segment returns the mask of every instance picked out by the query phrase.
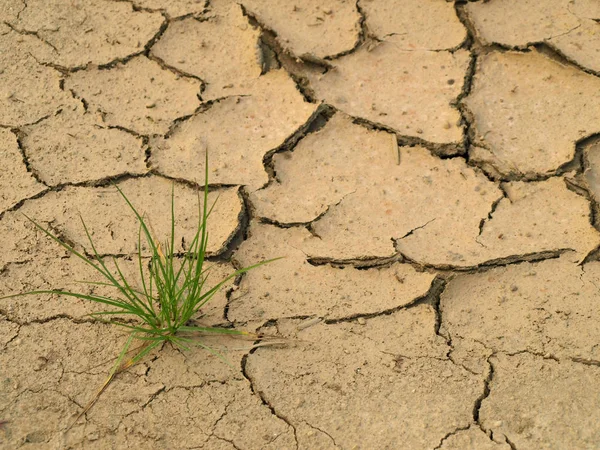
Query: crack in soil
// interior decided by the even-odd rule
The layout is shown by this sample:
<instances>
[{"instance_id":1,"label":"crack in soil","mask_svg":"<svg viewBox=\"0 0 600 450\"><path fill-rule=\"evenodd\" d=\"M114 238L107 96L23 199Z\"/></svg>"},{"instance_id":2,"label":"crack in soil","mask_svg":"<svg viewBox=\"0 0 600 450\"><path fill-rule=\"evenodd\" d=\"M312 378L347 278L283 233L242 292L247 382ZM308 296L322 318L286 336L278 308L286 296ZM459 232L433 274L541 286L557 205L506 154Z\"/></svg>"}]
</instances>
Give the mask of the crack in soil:
<instances>
[{"instance_id":1,"label":"crack in soil","mask_svg":"<svg viewBox=\"0 0 600 450\"><path fill-rule=\"evenodd\" d=\"M552 56L556 60L560 62L565 65L573 67L588 74L593 76L600 77L600 72L587 68L580 64L574 59L569 57L565 54L557 47L551 42L544 41L546 42L533 43L532 45L537 49L544 53Z\"/></svg>"},{"instance_id":2,"label":"crack in soil","mask_svg":"<svg viewBox=\"0 0 600 450\"><path fill-rule=\"evenodd\" d=\"M149 173L142 174L125 171L115 175L76 182L63 182L50 185L44 181L37 170L32 167L27 155L27 150L23 140L27 135L22 129L18 128L10 129L17 138L17 144L27 171L39 183L51 190L59 190L67 186L84 186L93 187L106 186L114 182L125 181L126 179L147 177ZM149 136L143 135L124 127L116 125L108 125L104 127L98 126L99 129L116 130L129 134L137 139L141 140L140 148L144 150L147 156L149 149ZM77 97L72 91L74 98L83 102L85 111L87 111L87 103L84 99ZM38 123L49 118L49 116L39 119ZM166 176L157 173L156 175L166 178ZM59 109L55 115L59 114L63 111Z\"/></svg>"},{"instance_id":3,"label":"crack in soil","mask_svg":"<svg viewBox=\"0 0 600 450\"><path fill-rule=\"evenodd\" d=\"M600 77L600 72L584 67L575 60L566 55L551 42L545 41L537 41L529 42L523 45L513 46L495 42L488 44L482 44L480 38L476 36L476 48L479 53L484 53L497 52L504 53L509 52L528 53L535 49L565 66L571 67L596 77ZM574 28L575 29L579 28L580 25Z\"/></svg>"},{"instance_id":4,"label":"crack in soil","mask_svg":"<svg viewBox=\"0 0 600 450\"><path fill-rule=\"evenodd\" d=\"M303 421L304 424L310 428L319 432L323 434L329 438L332 442L336 448L341 448L337 443L331 434L324 430L305 421Z\"/></svg>"},{"instance_id":5,"label":"crack in soil","mask_svg":"<svg viewBox=\"0 0 600 450\"><path fill-rule=\"evenodd\" d=\"M184 123L200 114L202 114L208 111L215 105L223 101L233 98L240 98L249 97L252 95L246 94L235 94L237 95L232 95L215 98L210 100L204 101L200 98L201 104L190 114L185 115L174 119L169 126L167 131L163 137L168 140L173 134L177 132L182 123Z\"/></svg>"},{"instance_id":6,"label":"crack in soil","mask_svg":"<svg viewBox=\"0 0 600 450\"><path fill-rule=\"evenodd\" d=\"M359 269L365 269L387 267L396 262L410 265L418 271L426 271L452 275L454 273L479 273L486 272L494 268L503 267L529 262L534 262L559 258L562 254L575 250L568 248L561 248L559 249L551 250L514 255L510 255L506 257L490 260L474 266L459 267L451 265L440 265L420 263L399 252L389 257L366 257L363 259L340 259L320 257L308 257L307 262L313 266L326 265L330 265L333 267L353 267ZM279 226L276 222L271 224Z\"/></svg>"},{"instance_id":7,"label":"crack in soil","mask_svg":"<svg viewBox=\"0 0 600 450\"><path fill-rule=\"evenodd\" d=\"M175 18L169 17L166 12L165 9L161 8L154 9L152 8L140 6L131 0L111 0L111 1L123 3L127 3L131 5L133 11L140 12L156 13L156 12L160 13L164 16L172 20L178 19L181 17L187 17L185 16L179 16ZM204 6L206 9L207 1Z\"/></svg>"},{"instance_id":8,"label":"crack in soil","mask_svg":"<svg viewBox=\"0 0 600 450\"><path fill-rule=\"evenodd\" d=\"M311 115L306 122L299 127L296 131L286 138L282 144L266 153L263 157L263 166L269 177L268 182L256 190L261 190L266 188L276 181L279 181L275 170L273 158L276 154L288 152L292 153L299 142L308 136L317 132L322 129L335 112L327 105L322 102Z\"/></svg>"},{"instance_id":9,"label":"crack in soil","mask_svg":"<svg viewBox=\"0 0 600 450\"><path fill-rule=\"evenodd\" d=\"M249 382L251 390L261 400L262 404L266 406L270 410L273 415L284 422L292 428L296 445L296 449L299 450L299 445L297 433L297 430L293 423L286 417L280 414L278 414L275 408L267 399L263 392L256 390L255 384L253 380L250 376L247 371L247 360L250 354L251 354L257 349L253 349L247 354L242 357L241 366L241 370L244 377Z\"/></svg>"},{"instance_id":10,"label":"crack in soil","mask_svg":"<svg viewBox=\"0 0 600 450\"><path fill-rule=\"evenodd\" d=\"M396 262L405 263L402 256L398 253L390 257L366 257L363 259L348 259L342 260L333 258L321 257L308 257L307 262L313 266L328 265L332 267L339 268L352 267L361 270L365 270L373 268L382 268L389 267ZM410 263L415 268L421 269L421 267Z\"/></svg>"},{"instance_id":11,"label":"crack in soil","mask_svg":"<svg viewBox=\"0 0 600 450\"><path fill-rule=\"evenodd\" d=\"M516 445L512 442L511 441L506 435L503 435L504 439L511 449L512 450L517 450L517 449Z\"/></svg>"},{"instance_id":12,"label":"crack in soil","mask_svg":"<svg viewBox=\"0 0 600 450\"><path fill-rule=\"evenodd\" d=\"M355 7L358 13L359 17L357 24L359 30L354 46L350 49L340 52L334 55L327 56L323 59L326 65L327 61L331 61L339 58L344 56L352 54L359 50L364 44L369 42L372 37L372 35L368 29L366 21L366 14L362 9L360 5L360 0L356 0ZM317 61L320 59L316 58L314 59ZM307 57L305 55L300 58Z\"/></svg>"},{"instance_id":13,"label":"crack in soil","mask_svg":"<svg viewBox=\"0 0 600 450\"><path fill-rule=\"evenodd\" d=\"M22 161L27 171L37 182L46 187L49 187L41 178L38 172L32 167L28 157L26 151L23 140L26 136L24 132L20 129L16 128L10 131L15 135L17 143L18 148L22 158ZM40 120L46 120L45 119Z\"/></svg>"},{"instance_id":14,"label":"crack in soil","mask_svg":"<svg viewBox=\"0 0 600 450\"><path fill-rule=\"evenodd\" d=\"M96 180L88 180L80 182L69 182L56 184L36 194L21 200L11 207L1 212L0 213L0 219L1 221L5 213L18 211L24 205L26 201L38 199L50 192L59 192L68 187L86 187L90 188L107 187L129 180L156 177L158 177L176 182L198 190L203 189L204 186L189 180L170 177L164 175L150 170L149 172L142 174L125 173ZM230 243L233 241L241 226L242 216L245 214L243 196L239 193L240 185L213 184L209 184L208 189L209 193L224 188L238 188L238 196L242 205L241 211L238 216L238 225L227 238L222 245L210 258L220 257L223 254L230 254L234 250L228 251ZM100 256L126 257L136 254L133 252L129 254L101 254ZM175 254L177 256L182 254Z\"/></svg>"},{"instance_id":15,"label":"crack in soil","mask_svg":"<svg viewBox=\"0 0 600 450\"><path fill-rule=\"evenodd\" d=\"M304 61L303 62L296 59L280 45L276 38L275 34L267 30L258 28L261 30L260 43L269 50L268 51L273 53L275 58L281 67L284 69L294 82L297 90L303 97L306 102L311 103L318 103L314 92L310 87L307 79L301 74L293 69L292 64L301 64L309 66L313 66L322 67L315 64Z\"/></svg>"},{"instance_id":16,"label":"crack in soil","mask_svg":"<svg viewBox=\"0 0 600 450\"><path fill-rule=\"evenodd\" d=\"M408 263L421 270L432 270L442 272L449 272L472 273L485 272L493 268L501 267L528 262L535 262L550 259L554 259L559 258L562 254L576 250L569 248L561 248L553 250L547 250L523 254L511 255L486 261L474 266L457 266L442 264L437 264L419 263L402 254L403 262Z\"/></svg>"},{"instance_id":17,"label":"crack in soil","mask_svg":"<svg viewBox=\"0 0 600 450\"><path fill-rule=\"evenodd\" d=\"M474 33L472 26L467 19L463 4L455 3L455 9L457 16L467 31L467 35L463 47L469 51L470 60L463 81L463 86L461 91L454 104L459 113L461 118L460 122L463 127L463 148L466 162L469 163L469 155L472 143L475 137L475 132L472 126L473 119L467 110L462 100L470 94L477 66L477 54L473 51Z\"/></svg>"},{"instance_id":18,"label":"crack in soil","mask_svg":"<svg viewBox=\"0 0 600 450\"><path fill-rule=\"evenodd\" d=\"M9 22L7 21L2 22L7 26L13 31L21 35L33 36L43 43L51 48L56 54L60 54L57 48L52 44L43 38L39 35L38 31L33 31L29 30L19 29ZM18 14L19 16L22 11Z\"/></svg>"},{"instance_id":19,"label":"crack in soil","mask_svg":"<svg viewBox=\"0 0 600 450\"><path fill-rule=\"evenodd\" d=\"M215 433L215 429L220 421L227 415L229 409L235 402L235 398L229 402L226 406L225 409L221 415L215 422L212 426L211 433L210 437L211 436L212 436L220 440L228 443L237 450L243 450L235 444L234 441L221 436Z\"/></svg>"},{"instance_id":20,"label":"crack in soil","mask_svg":"<svg viewBox=\"0 0 600 450\"><path fill-rule=\"evenodd\" d=\"M396 242L410 236L416 231L424 228L436 220L437 220L437 216L436 218L431 219L422 225L416 227L410 230L401 237L393 240L396 241Z\"/></svg>"},{"instance_id":21,"label":"crack in soil","mask_svg":"<svg viewBox=\"0 0 600 450\"><path fill-rule=\"evenodd\" d=\"M207 84L204 80L197 76L193 74L184 71L168 64L164 60L150 52L147 56L149 59L157 63L162 69L167 70L181 77L189 78L194 79L201 83L200 91L200 95L205 89Z\"/></svg>"},{"instance_id":22,"label":"crack in soil","mask_svg":"<svg viewBox=\"0 0 600 450\"><path fill-rule=\"evenodd\" d=\"M528 354L546 360L554 361L559 363L567 361L577 364L581 364L587 366L600 367L600 361L596 360L583 358L579 357L565 357L561 358L549 353L536 352L531 350L521 350L514 352L495 352L498 354L502 353L508 356L515 356L523 354Z\"/></svg>"},{"instance_id":23,"label":"crack in soil","mask_svg":"<svg viewBox=\"0 0 600 450\"><path fill-rule=\"evenodd\" d=\"M21 327L30 325L35 324L44 324L55 321L65 319L70 321L76 324L103 324L96 319L88 318L79 318L63 313L55 314L51 316L45 318L37 319L33 319L26 321L20 321L11 316L9 312L1 308L0 307L0 312L4 317L7 320ZM133 320L122 320L123 323L131 323L129 324L137 323Z\"/></svg>"},{"instance_id":24,"label":"crack in soil","mask_svg":"<svg viewBox=\"0 0 600 450\"><path fill-rule=\"evenodd\" d=\"M270 224L282 228L303 227L307 228L310 233L315 237L320 238L320 236L316 233L312 227L315 223L325 216L330 210L338 206L349 196L355 194L358 190L354 190L343 195L341 199L336 202L332 204L328 205L326 209L309 222L281 222L265 217L258 217L258 219L261 223Z\"/></svg>"},{"instance_id":25,"label":"crack in soil","mask_svg":"<svg viewBox=\"0 0 600 450\"><path fill-rule=\"evenodd\" d=\"M17 339L19 336L19 334L23 325L20 324L12 320L11 318L7 317L0 310L0 312L3 316L2 318L7 321L13 324L17 325L17 330L15 331L15 335L6 342L2 347L3 351L4 350L8 347L10 343Z\"/></svg>"},{"instance_id":26,"label":"crack in soil","mask_svg":"<svg viewBox=\"0 0 600 450\"><path fill-rule=\"evenodd\" d=\"M439 334L438 314L439 310L439 298L446 285L446 281L440 277L436 277L432 282L427 292L423 295L415 298L408 303L400 306L372 313L360 313L340 318L332 319L325 319L324 323L328 325L354 321L358 319L368 319L377 317L390 315L402 310L412 308L424 304L428 304L432 306L436 309L436 334Z\"/></svg>"},{"instance_id":27,"label":"crack in soil","mask_svg":"<svg viewBox=\"0 0 600 450\"><path fill-rule=\"evenodd\" d=\"M504 187L501 184L498 186L502 193L500 197L493 202L488 213L486 217L482 218L479 225L479 230L478 237L475 239L477 240L482 234L485 226L490 219L492 221L493 215L501 201L506 198L510 200L506 191Z\"/></svg>"},{"instance_id":28,"label":"crack in soil","mask_svg":"<svg viewBox=\"0 0 600 450\"><path fill-rule=\"evenodd\" d=\"M166 15L162 13L161 14L164 20L159 29L151 39L144 45L144 49L122 57L116 58L106 63L94 65L98 70L109 70L121 64L125 64L132 59L138 56L143 55L149 58L149 53L151 48L162 35L170 22ZM38 64L55 69L64 75L66 75L86 70L90 67L90 64L68 67L50 62L42 62L37 60L33 55L29 54L35 59ZM43 42L52 47L57 54L60 54L56 48L53 45L39 37L36 32L23 32L26 34L30 34L36 36ZM12 26L5 22L8 26L12 28Z\"/></svg>"},{"instance_id":29,"label":"crack in soil","mask_svg":"<svg viewBox=\"0 0 600 450\"><path fill-rule=\"evenodd\" d=\"M437 450L441 449L442 446L445 441L451 437L455 435L461 431L465 431L469 429L470 427L471 426L467 426L465 427L460 427L448 433L441 439L439 443L433 450Z\"/></svg>"},{"instance_id":30,"label":"crack in soil","mask_svg":"<svg viewBox=\"0 0 600 450\"><path fill-rule=\"evenodd\" d=\"M487 359L488 368L488 372L484 381L484 388L482 393L476 400L474 404L473 411L473 420L478 426L486 435L490 436L491 430L487 430L480 422L480 412L483 401L488 398L491 392L490 385L493 379L494 373L494 368L493 364L491 360L495 355L497 353L492 353Z\"/></svg>"},{"instance_id":31,"label":"crack in soil","mask_svg":"<svg viewBox=\"0 0 600 450\"><path fill-rule=\"evenodd\" d=\"M30 122L17 126L6 124L0 124L0 128L4 128L10 130L10 131L15 130L19 130L19 129L27 127L36 125L45 120L57 114L61 111L59 108L58 110L53 113L55 114L49 114L45 115L38 119L32 122ZM63 80L60 80L59 82L59 86L60 84Z\"/></svg>"},{"instance_id":32,"label":"crack in soil","mask_svg":"<svg viewBox=\"0 0 600 450\"><path fill-rule=\"evenodd\" d=\"M251 207L251 203L247 193L244 187L238 188L238 197L241 203L241 209L238 218L238 223L237 227L224 245L223 251L218 253L219 259L225 262L229 262L237 269L242 269L242 267L238 266L233 256L238 249L242 242L246 240L248 236L249 225L252 217Z\"/></svg>"},{"instance_id":33,"label":"crack in soil","mask_svg":"<svg viewBox=\"0 0 600 450\"><path fill-rule=\"evenodd\" d=\"M414 136L403 135L398 131L381 123L373 122L364 118L343 113L353 118L353 123L361 126L369 130L380 131L384 131L392 134L396 136L399 146L406 147L411 147L420 146L428 150L434 156L441 159L445 159L457 157L464 157L466 151L463 143L458 142L444 143L436 143ZM327 105L337 111L335 107ZM452 102L453 106L458 109L454 104L456 102Z\"/></svg>"}]
</instances>

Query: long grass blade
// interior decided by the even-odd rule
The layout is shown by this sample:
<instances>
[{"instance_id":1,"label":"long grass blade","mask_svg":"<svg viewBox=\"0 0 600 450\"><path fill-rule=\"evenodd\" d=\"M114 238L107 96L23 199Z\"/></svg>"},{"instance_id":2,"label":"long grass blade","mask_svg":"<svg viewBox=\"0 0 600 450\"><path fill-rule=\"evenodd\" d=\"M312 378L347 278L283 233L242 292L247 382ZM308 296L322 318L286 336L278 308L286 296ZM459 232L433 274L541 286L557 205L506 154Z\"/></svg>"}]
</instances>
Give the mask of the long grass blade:
<instances>
[{"instance_id":1,"label":"long grass blade","mask_svg":"<svg viewBox=\"0 0 600 450\"><path fill-rule=\"evenodd\" d=\"M77 422L95 403L98 399L100 395L104 392L113 379L117 372L124 358L127 353L129 348L135 337L135 333L132 333L129 337L126 343L121 351L106 380L89 403L83 409L72 423L67 429L67 431L71 429Z\"/></svg>"},{"instance_id":2,"label":"long grass blade","mask_svg":"<svg viewBox=\"0 0 600 450\"><path fill-rule=\"evenodd\" d=\"M125 201L136 217L144 233L146 240L152 251L153 257L152 256L153 261L157 261L158 265L163 277L166 277L166 269L161 259L160 255L160 251L159 247L155 241L143 217L133 205L129 199L117 185L113 183L113 185Z\"/></svg>"},{"instance_id":3,"label":"long grass blade","mask_svg":"<svg viewBox=\"0 0 600 450\"><path fill-rule=\"evenodd\" d=\"M124 289L130 294L131 301L138 305L147 312L143 315L147 320L147 321L155 323L156 319L154 312L146 303L137 296L136 291L129 284L126 278L120 268L117 262L116 258L113 258L113 263L123 283Z\"/></svg>"},{"instance_id":4,"label":"long grass blade","mask_svg":"<svg viewBox=\"0 0 600 450\"><path fill-rule=\"evenodd\" d=\"M116 288L113 283L101 282L86 280L74 280L74 282L81 284L87 285L98 286L108 287L112 288ZM144 292L134 289L130 289L134 292L139 295L145 296Z\"/></svg>"},{"instance_id":5,"label":"long grass blade","mask_svg":"<svg viewBox=\"0 0 600 450\"><path fill-rule=\"evenodd\" d=\"M155 314L153 303L151 295L149 295L146 282L142 257L141 237L142 229L141 231L141 224L138 230L138 263L141 281L145 296L154 314Z\"/></svg>"},{"instance_id":6,"label":"long grass blade","mask_svg":"<svg viewBox=\"0 0 600 450\"><path fill-rule=\"evenodd\" d=\"M28 295L40 295L44 294L69 296L74 298L83 299L105 304L128 311L132 311L137 316L137 312L129 303L102 296L87 294L82 294L59 290L39 290L35 291L31 291L0 297L1 300Z\"/></svg>"},{"instance_id":7,"label":"long grass blade","mask_svg":"<svg viewBox=\"0 0 600 450\"><path fill-rule=\"evenodd\" d=\"M36 228L38 229L72 254L79 258L92 267L104 275L104 273L102 269L91 261L89 258L82 254L77 251L72 247L58 238L48 230L44 228L34 220L27 215L23 214L29 221L33 223Z\"/></svg>"},{"instance_id":8,"label":"long grass blade","mask_svg":"<svg viewBox=\"0 0 600 450\"><path fill-rule=\"evenodd\" d=\"M80 216L81 221L92 250L97 260L104 270L103 274L127 299L131 304L141 308L141 311L145 309L143 304L134 292L132 292L117 263L114 257L113 261L121 278L125 285L123 285L116 279L106 265L96 248L90 233L82 217ZM151 316L149 317L144 313L145 317L151 318Z\"/></svg>"}]
</instances>

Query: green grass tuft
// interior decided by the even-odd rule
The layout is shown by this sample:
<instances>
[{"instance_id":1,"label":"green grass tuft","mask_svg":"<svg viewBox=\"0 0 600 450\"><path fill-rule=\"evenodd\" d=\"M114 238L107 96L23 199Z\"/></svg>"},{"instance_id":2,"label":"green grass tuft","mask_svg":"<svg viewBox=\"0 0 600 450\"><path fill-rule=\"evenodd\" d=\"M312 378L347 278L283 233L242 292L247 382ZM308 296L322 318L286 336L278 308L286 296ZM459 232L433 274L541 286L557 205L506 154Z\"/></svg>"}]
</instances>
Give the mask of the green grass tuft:
<instances>
[{"instance_id":1,"label":"green grass tuft","mask_svg":"<svg viewBox=\"0 0 600 450\"><path fill-rule=\"evenodd\" d=\"M112 297L55 290L43 290L14 294L3 298L37 294L58 294L108 305L108 310L90 314L94 317L122 327L129 331L129 336L112 369L107 380L76 420L89 409L112 380L116 374L134 365L155 348L167 342L186 350L192 345L197 345L224 359L220 354L197 339L195 335L217 334L257 336L246 332L227 328L194 326L189 323L224 285L227 281L260 265L273 261L269 260L237 270L215 285L207 287L208 270L205 265L208 240L207 223L214 204L208 210L208 164L206 164L205 182L202 202L198 191L199 220L196 233L184 255L175 256L175 241L174 185L171 194L171 228L169 238L161 244L152 234L147 220L134 206L118 186L114 185L139 222L137 258L142 287L135 287L126 279L115 258L112 259L116 273L111 272L96 248L85 222L81 219L93 254L89 257L79 252L32 219L26 216L36 227L75 256L81 259L101 274L107 282L84 282L115 288L116 295ZM142 257L142 235L151 254L150 263L146 266ZM138 323L124 321L115 316L136 316ZM143 342L141 346L131 350L131 345L136 339Z\"/></svg>"}]
</instances>

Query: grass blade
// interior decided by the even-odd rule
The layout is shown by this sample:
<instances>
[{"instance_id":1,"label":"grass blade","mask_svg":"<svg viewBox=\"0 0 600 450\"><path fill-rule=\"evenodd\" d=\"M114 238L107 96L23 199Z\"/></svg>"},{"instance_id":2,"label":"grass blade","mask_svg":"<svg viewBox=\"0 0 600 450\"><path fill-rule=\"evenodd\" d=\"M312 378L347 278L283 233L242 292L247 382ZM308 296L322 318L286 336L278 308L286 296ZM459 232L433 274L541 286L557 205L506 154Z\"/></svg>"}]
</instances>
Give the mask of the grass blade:
<instances>
[{"instance_id":1,"label":"grass blade","mask_svg":"<svg viewBox=\"0 0 600 450\"><path fill-rule=\"evenodd\" d=\"M95 403L99 397L106 389L113 379L117 372L124 358L127 353L129 348L135 337L135 333L132 333L129 337L126 343L121 351L106 380L89 403L83 409L72 423L67 429L67 431L71 429L75 424Z\"/></svg>"}]
</instances>

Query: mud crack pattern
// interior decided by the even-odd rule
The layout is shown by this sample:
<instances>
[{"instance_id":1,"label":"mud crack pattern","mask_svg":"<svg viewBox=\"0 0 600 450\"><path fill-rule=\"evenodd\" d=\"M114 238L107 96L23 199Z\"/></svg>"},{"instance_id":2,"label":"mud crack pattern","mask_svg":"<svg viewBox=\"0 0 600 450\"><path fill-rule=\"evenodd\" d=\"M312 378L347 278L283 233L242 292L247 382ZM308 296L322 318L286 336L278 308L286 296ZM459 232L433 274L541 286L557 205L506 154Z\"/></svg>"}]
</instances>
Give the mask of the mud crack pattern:
<instances>
[{"instance_id":1,"label":"mud crack pattern","mask_svg":"<svg viewBox=\"0 0 600 450\"><path fill-rule=\"evenodd\" d=\"M79 289L75 280L97 281L97 274L41 235L23 215L31 216L81 251L90 251L78 215L85 217L100 254L111 256L136 283L137 227L111 183L116 183L149 218L158 237L168 232L171 185L175 185L180 251L190 242L197 218L196 189L202 185L208 153L211 213L208 282L217 282L236 268L279 256L286 257L231 281L196 320L208 325L220 325L287 338L286 346L250 348L249 342L211 338L208 344L224 352L233 369L206 351L182 352L165 345L115 381L91 411L66 434L66 428L102 382L125 337L118 330L88 318L99 306L44 293L0 302L0 448L291 449L596 449L600 440L600 95L600 9L596 0L383 1L143 0L4 0L0 14L0 296L28 290ZM85 286L88 293L111 295L106 286Z\"/></svg>"}]
</instances>

